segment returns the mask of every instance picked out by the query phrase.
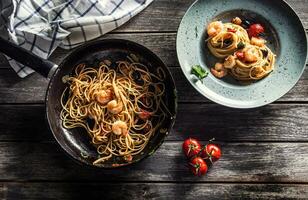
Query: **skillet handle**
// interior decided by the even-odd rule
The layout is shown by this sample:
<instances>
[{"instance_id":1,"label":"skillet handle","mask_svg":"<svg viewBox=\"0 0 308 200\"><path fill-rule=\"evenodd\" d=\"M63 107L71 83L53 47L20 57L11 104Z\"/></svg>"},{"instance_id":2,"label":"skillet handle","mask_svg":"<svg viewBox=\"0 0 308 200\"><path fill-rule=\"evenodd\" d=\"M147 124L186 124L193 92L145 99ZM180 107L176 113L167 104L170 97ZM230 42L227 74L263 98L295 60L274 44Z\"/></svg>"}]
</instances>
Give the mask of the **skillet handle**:
<instances>
[{"instance_id":1,"label":"skillet handle","mask_svg":"<svg viewBox=\"0 0 308 200\"><path fill-rule=\"evenodd\" d=\"M0 37L0 52L8 56L22 64L23 64L31 68L43 76L47 78L51 78L51 77L55 71L55 70L58 66L54 63L45 59L43 59L36 55L26 50L11 42Z\"/></svg>"}]
</instances>

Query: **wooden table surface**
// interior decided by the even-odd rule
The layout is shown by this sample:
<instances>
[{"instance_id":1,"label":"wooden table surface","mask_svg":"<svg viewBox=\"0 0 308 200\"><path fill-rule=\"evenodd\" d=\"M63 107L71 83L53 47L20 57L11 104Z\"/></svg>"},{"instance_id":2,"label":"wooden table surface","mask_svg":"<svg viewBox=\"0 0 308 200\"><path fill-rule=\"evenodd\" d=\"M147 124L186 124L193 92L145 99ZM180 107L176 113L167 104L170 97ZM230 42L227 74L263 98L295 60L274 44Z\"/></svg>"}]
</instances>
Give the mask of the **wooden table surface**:
<instances>
[{"instance_id":1,"label":"wooden table surface","mask_svg":"<svg viewBox=\"0 0 308 200\"><path fill-rule=\"evenodd\" d=\"M155 0L148 8L125 25L113 32L101 38L124 38L144 45L154 51L169 67L175 79L179 95L178 116L173 130L159 150L151 157L133 166L116 170L103 170L84 167L76 163L66 156L54 140L45 120L44 97L48 81L39 75L35 74L21 80L9 66L4 57L0 54L0 199L69 199L97 197L101 199L226 199L234 198L283 199L308 199L308 68L304 73L300 81L287 95L270 105L258 109L240 110L227 108L209 101L197 93L190 85L180 70L175 49L176 32L181 19L193 0ZM191 135L204 141L214 137L221 143L224 157L202 178L192 176L184 165L185 159L181 152L182 141ZM306 29L308 28L308 0L287 0L301 18ZM57 48L51 59L59 63L68 52Z\"/></svg>"}]
</instances>

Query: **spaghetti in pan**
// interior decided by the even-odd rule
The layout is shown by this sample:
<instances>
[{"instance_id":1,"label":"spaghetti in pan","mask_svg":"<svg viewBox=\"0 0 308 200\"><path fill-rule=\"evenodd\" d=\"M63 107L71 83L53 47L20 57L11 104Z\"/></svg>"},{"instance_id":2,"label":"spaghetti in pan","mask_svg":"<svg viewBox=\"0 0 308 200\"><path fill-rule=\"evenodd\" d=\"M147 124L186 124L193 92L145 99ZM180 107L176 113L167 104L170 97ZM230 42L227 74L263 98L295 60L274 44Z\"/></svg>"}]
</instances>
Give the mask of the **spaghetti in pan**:
<instances>
[{"instance_id":1,"label":"spaghetti in pan","mask_svg":"<svg viewBox=\"0 0 308 200\"><path fill-rule=\"evenodd\" d=\"M165 85L163 81L165 78L164 70L158 67L155 74L150 72L148 67L129 58L129 59L117 62L113 64L107 60L99 64L99 67L92 67L82 63L77 66L72 76L62 77L67 84L67 86L62 95L61 100L62 109L61 116L64 128L71 129L78 127L84 128L91 137L93 145L95 146L100 157L92 163L96 165L100 164L114 157L120 157L129 163L134 156L142 152L169 112L163 100L165 89Z\"/></svg>"}]
</instances>

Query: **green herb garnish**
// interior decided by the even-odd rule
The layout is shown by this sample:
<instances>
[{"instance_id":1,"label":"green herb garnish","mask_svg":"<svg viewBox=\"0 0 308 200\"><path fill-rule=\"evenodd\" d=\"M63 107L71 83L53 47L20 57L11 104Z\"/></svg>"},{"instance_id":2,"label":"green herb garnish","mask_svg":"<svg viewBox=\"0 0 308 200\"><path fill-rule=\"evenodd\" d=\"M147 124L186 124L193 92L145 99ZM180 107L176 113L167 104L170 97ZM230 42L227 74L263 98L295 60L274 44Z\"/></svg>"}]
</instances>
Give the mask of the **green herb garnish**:
<instances>
[{"instance_id":1,"label":"green herb garnish","mask_svg":"<svg viewBox=\"0 0 308 200\"><path fill-rule=\"evenodd\" d=\"M203 69L200 65L196 65L192 67L191 74L196 75L194 76L198 76L196 77L201 81L208 76L208 72Z\"/></svg>"},{"instance_id":2,"label":"green herb garnish","mask_svg":"<svg viewBox=\"0 0 308 200\"><path fill-rule=\"evenodd\" d=\"M245 42L244 44L242 41L238 43L237 46L238 49L242 49L245 48L246 44L245 46Z\"/></svg>"}]
</instances>

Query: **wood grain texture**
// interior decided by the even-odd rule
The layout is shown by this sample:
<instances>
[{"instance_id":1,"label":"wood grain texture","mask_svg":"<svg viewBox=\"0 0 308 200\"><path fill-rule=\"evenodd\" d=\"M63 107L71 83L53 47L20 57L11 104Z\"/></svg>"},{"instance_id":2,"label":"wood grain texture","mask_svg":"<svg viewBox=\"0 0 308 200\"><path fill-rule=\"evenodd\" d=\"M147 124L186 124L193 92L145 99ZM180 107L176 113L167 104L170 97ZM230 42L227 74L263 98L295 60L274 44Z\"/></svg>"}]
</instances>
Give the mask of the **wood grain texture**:
<instances>
[{"instance_id":1,"label":"wood grain texture","mask_svg":"<svg viewBox=\"0 0 308 200\"><path fill-rule=\"evenodd\" d=\"M179 66L176 50L176 33L121 33L117 34L107 34L97 39L98 40L115 38L120 39L125 39L133 41L141 44L148 48L161 58L164 63L170 67ZM65 50L58 47L52 54L49 59L54 62L58 64L73 50ZM11 68L8 63L5 57L0 53L0 69Z\"/></svg>"},{"instance_id":2,"label":"wood grain texture","mask_svg":"<svg viewBox=\"0 0 308 200\"><path fill-rule=\"evenodd\" d=\"M183 16L188 8L195 0L155 0L151 5L137 16L130 21L125 25L115 31L116 32L124 32L147 31L176 31L178 27ZM308 5L308 0L286 0L293 8L299 16L303 23L305 28L308 28L308 10L307 3ZM280 0L276 0L277 2Z\"/></svg>"},{"instance_id":3,"label":"wood grain texture","mask_svg":"<svg viewBox=\"0 0 308 200\"><path fill-rule=\"evenodd\" d=\"M0 55L0 143L0 199L77 199L81 198L126 199L270 199L308 199L308 103L308 69L304 73L298 84L286 95L275 104L253 110L236 110L212 104L193 89L185 78L179 67L176 54L176 32L182 17L189 6L195 0L155 0L148 8L122 27L100 38L122 38L141 43L153 51L169 66L175 79L179 95L179 111L177 121L167 140L153 156L142 162L132 166L115 170L103 170L82 166L69 159L54 141L45 121L44 96L48 81L37 74L20 80L9 66L4 56ZM200 178L192 176L183 163L187 162L181 152L182 140L188 137L196 137L202 140L207 140L214 137L222 144L223 158L214 165L206 176ZM308 0L287 0L301 18L306 29L308 28ZM58 64L69 52L58 48L50 58Z\"/></svg>"},{"instance_id":4,"label":"wood grain texture","mask_svg":"<svg viewBox=\"0 0 308 200\"><path fill-rule=\"evenodd\" d=\"M179 64L176 59L175 46L175 40L174 40L178 27L183 16L188 8L195 0L155 0L150 6L138 15L132 19L127 23L114 31L110 34L108 34L100 38L122 38L127 39L141 43L149 48L155 52L163 50L166 46L171 45L172 52L169 48L164 54L158 54L165 62L166 64L174 66ZM308 5L308 0L286 0L294 9L301 19L306 29L308 29ZM4 67L8 67L5 57L2 55L0 55L0 68ZM156 33L152 32L159 32L156 34L160 35L159 31L160 32L167 32L163 38L156 37L152 40L148 39L153 37ZM67 51L57 49L54 56L51 57L59 56L63 57L62 53ZM169 40L165 38L171 35L173 38ZM136 37L134 34L138 32L142 32ZM127 34L117 34L119 33L129 33ZM165 58L169 55L168 59ZM150 32L148 33L142 33L144 32Z\"/></svg>"},{"instance_id":5,"label":"wood grain texture","mask_svg":"<svg viewBox=\"0 0 308 200\"><path fill-rule=\"evenodd\" d=\"M0 103L43 103L48 83L47 79L37 74L33 74L21 80L12 69L0 69ZM184 75L179 67L172 67L170 69L175 81L178 92L178 100L180 103L184 102L186 103L197 102L201 103L210 101L197 92L190 84L186 79ZM303 101L308 101L308 69L306 69L303 75L300 80L292 90L283 97L276 102Z\"/></svg>"},{"instance_id":6,"label":"wood grain texture","mask_svg":"<svg viewBox=\"0 0 308 200\"><path fill-rule=\"evenodd\" d=\"M106 170L98 169L82 166L69 159L55 143L26 143L0 142L0 167L1 181L81 181L124 181L143 182L150 181L154 182L159 181L178 182L178 181L201 182L260 182L272 183L281 182L289 183L296 182L308 183L308 170L307 166L308 158L308 143L222 143L223 157L209 171L208 175L201 177L194 177L188 170L184 156L181 150L182 142L166 142L161 146L157 152L145 161L126 168L111 170Z\"/></svg>"},{"instance_id":7,"label":"wood grain texture","mask_svg":"<svg viewBox=\"0 0 308 200\"><path fill-rule=\"evenodd\" d=\"M171 66L177 66L179 65L177 60L175 40L176 40L176 33L123 33L119 34L107 34L97 39L98 40L106 39L107 38L112 39L110 38L125 39L130 40L141 44L148 48L156 54L163 60L166 65ZM58 64L67 56L69 52L74 50L65 50L58 47L52 54L49 59L54 62ZM0 68L11 68L7 62L6 58L2 55L0 55Z\"/></svg>"},{"instance_id":8,"label":"wood grain texture","mask_svg":"<svg viewBox=\"0 0 308 200\"><path fill-rule=\"evenodd\" d=\"M170 141L178 140L181 141L189 137L195 137L201 140L207 140L214 138L220 141L230 142L239 141L293 141L308 142L308 105L303 105L295 104L291 105L287 104L276 104L267 106L259 109L245 110L230 109L218 105L208 104L180 104L179 106L177 119L174 128L166 139ZM52 137L49 131L47 122L45 120L45 110L44 105L0 105L1 112L0 119L0 141L51 141Z\"/></svg>"},{"instance_id":9,"label":"wood grain texture","mask_svg":"<svg viewBox=\"0 0 308 200\"><path fill-rule=\"evenodd\" d=\"M94 183L4 183L3 188L4 192L3 197L8 200L13 199L34 200L49 199L59 199L63 200L78 199L93 199L116 200L120 199L124 200L143 199L152 199L156 200L161 199L185 199L189 200L204 199L220 200L227 199L305 199L308 195L308 185L301 184L301 185L280 184L276 185L272 184L193 184L180 184L160 183L156 184L148 183L119 183L113 184L99 183Z\"/></svg>"}]
</instances>

